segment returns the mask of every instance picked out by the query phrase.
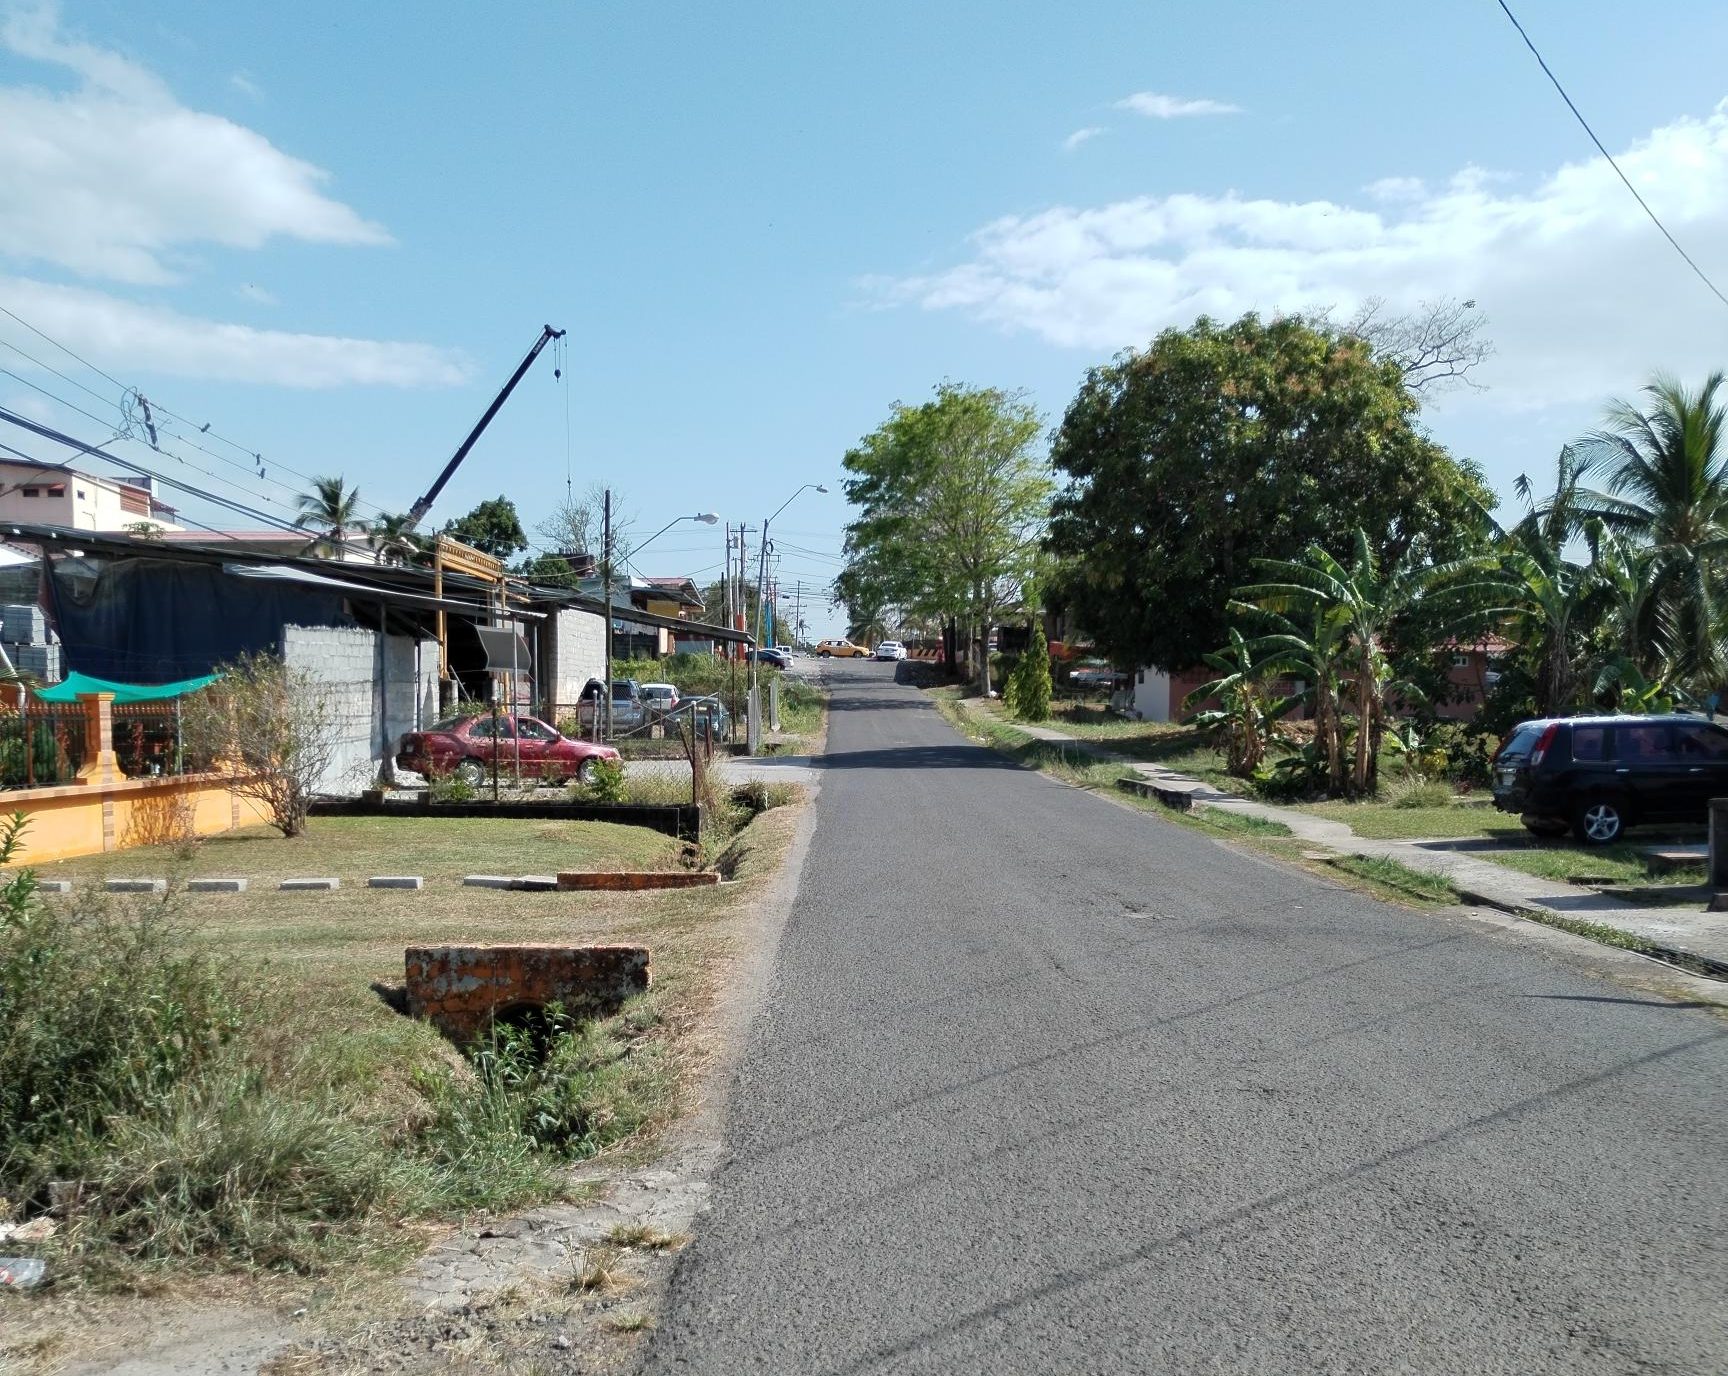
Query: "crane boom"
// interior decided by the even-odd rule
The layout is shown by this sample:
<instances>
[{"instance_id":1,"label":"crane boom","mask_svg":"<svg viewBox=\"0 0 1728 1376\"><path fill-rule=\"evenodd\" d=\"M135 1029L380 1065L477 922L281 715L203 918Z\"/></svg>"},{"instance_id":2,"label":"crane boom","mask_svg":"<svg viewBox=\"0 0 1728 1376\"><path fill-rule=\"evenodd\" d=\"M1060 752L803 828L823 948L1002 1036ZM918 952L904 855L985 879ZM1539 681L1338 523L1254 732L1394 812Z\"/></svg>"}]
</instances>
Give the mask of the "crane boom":
<instances>
[{"instance_id":1,"label":"crane boom","mask_svg":"<svg viewBox=\"0 0 1728 1376\"><path fill-rule=\"evenodd\" d=\"M538 338L476 424L452 456L427 492L414 503L408 512L405 529L412 530L418 526L448 482L536 358L548 343L565 335L565 331L545 324Z\"/></svg>"}]
</instances>

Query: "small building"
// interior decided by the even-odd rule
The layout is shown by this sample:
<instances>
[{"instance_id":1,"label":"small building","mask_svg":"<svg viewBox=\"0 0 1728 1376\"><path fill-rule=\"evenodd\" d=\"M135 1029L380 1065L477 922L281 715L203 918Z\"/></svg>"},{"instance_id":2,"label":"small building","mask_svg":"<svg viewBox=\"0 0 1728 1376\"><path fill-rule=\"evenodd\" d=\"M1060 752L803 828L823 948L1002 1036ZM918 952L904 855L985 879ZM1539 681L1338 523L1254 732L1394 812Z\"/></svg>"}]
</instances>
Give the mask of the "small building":
<instances>
[{"instance_id":1,"label":"small building","mask_svg":"<svg viewBox=\"0 0 1728 1376\"><path fill-rule=\"evenodd\" d=\"M0 521L102 532L162 533L180 531L176 509L156 499L151 478L143 476L118 478L94 474L62 464L0 460Z\"/></svg>"}]
</instances>

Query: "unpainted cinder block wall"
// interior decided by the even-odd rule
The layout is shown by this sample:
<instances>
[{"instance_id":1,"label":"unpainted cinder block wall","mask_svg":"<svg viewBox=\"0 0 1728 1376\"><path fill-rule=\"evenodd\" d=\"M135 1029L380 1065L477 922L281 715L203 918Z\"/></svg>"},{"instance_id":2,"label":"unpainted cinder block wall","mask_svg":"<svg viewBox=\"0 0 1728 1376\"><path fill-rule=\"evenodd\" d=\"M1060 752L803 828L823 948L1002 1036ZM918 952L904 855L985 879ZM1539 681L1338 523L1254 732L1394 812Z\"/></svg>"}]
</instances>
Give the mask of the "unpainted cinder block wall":
<instances>
[{"instance_id":1,"label":"unpainted cinder block wall","mask_svg":"<svg viewBox=\"0 0 1728 1376\"><path fill-rule=\"evenodd\" d=\"M544 945L410 947L405 953L407 1006L411 1016L426 1018L450 1039L462 1044L485 1032L497 1012L516 1006L544 1007L555 1003L576 1016L604 1016L651 986L650 953L646 947L614 945L577 947Z\"/></svg>"},{"instance_id":2,"label":"unpainted cinder block wall","mask_svg":"<svg viewBox=\"0 0 1728 1376\"><path fill-rule=\"evenodd\" d=\"M303 670L326 687L339 729L338 746L319 786L322 792L351 795L370 785L384 759L393 757L402 735L435 720L438 704L438 642L403 636L384 636L364 628L286 626L282 633L282 656L290 667Z\"/></svg>"}]
</instances>

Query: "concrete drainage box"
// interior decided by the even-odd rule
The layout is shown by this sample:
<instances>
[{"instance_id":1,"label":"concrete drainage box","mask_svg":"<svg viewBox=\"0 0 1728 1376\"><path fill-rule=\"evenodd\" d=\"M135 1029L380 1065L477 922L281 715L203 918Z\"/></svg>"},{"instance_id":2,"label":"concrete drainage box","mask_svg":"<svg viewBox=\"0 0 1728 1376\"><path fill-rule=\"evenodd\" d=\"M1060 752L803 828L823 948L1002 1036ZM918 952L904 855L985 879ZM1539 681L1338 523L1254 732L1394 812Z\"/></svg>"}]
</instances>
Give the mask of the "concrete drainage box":
<instances>
[{"instance_id":1,"label":"concrete drainage box","mask_svg":"<svg viewBox=\"0 0 1728 1376\"><path fill-rule=\"evenodd\" d=\"M425 1018L453 1041L463 1045L486 1031L495 1019L557 1004L577 1017L602 1017L616 1011L627 999L647 991L651 984L650 953L647 947L618 945L568 946L526 945L411 947L405 951L407 1010L411 1016Z\"/></svg>"}]
</instances>

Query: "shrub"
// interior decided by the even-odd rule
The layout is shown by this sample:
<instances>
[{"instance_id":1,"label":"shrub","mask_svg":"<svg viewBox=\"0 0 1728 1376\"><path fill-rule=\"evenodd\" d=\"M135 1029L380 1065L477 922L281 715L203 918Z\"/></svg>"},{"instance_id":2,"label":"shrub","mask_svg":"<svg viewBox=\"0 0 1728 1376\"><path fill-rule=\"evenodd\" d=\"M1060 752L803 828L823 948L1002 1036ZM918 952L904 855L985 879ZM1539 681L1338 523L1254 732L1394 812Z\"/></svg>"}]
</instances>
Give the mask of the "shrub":
<instances>
[{"instance_id":1,"label":"shrub","mask_svg":"<svg viewBox=\"0 0 1728 1376\"><path fill-rule=\"evenodd\" d=\"M573 787L587 800L602 803L621 803L626 801L626 771L622 760L596 759L589 765L589 778L585 784L578 784Z\"/></svg>"},{"instance_id":2,"label":"shrub","mask_svg":"<svg viewBox=\"0 0 1728 1376\"><path fill-rule=\"evenodd\" d=\"M1005 684L1004 699L1011 711L1022 720L1040 722L1048 720L1053 688L1047 642L1041 623L1035 619L1032 627L1029 647L1018 659Z\"/></svg>"},{"instance_id":3,"label":"shrub","mask_svg":"<svg viewBox=\"0 0 1728 1376\"><path fill-rule=\"evenodd\" d=\"M1387 798L1395 808L1408 809L1441 808L1448 806L1453 798L1453 789L1448 783L1438 780L1416 778L1391 784L1386 789Z\"/></svg>"},{"instance_id":4,"label":"shrub","mask_svg":"<svg viewBox=\"0 0 1728 1376\"><path fill-rule=\"evenodd\" d=\"M272 824L289 838L304 832L310 804L334 758L341 725L327 686L303 670L290 667L278 655L245 655L220 669L221 680L183 699L182 722L189 749L195 756L236 765L230 788L265 805Z\"/></svg>"},{"instance_id":5,"label":"shrub","mask_svg":"<svg viewBox=\"0 0 1728 1376\"><path fill-rule=\"evenodd\" d=\"M432 778L428 786L428 795L433 802L442 803L463 803L473 801L477 795L476 789L465 780L453 774L447 774Z\"/></svg>"}]
</instances>

